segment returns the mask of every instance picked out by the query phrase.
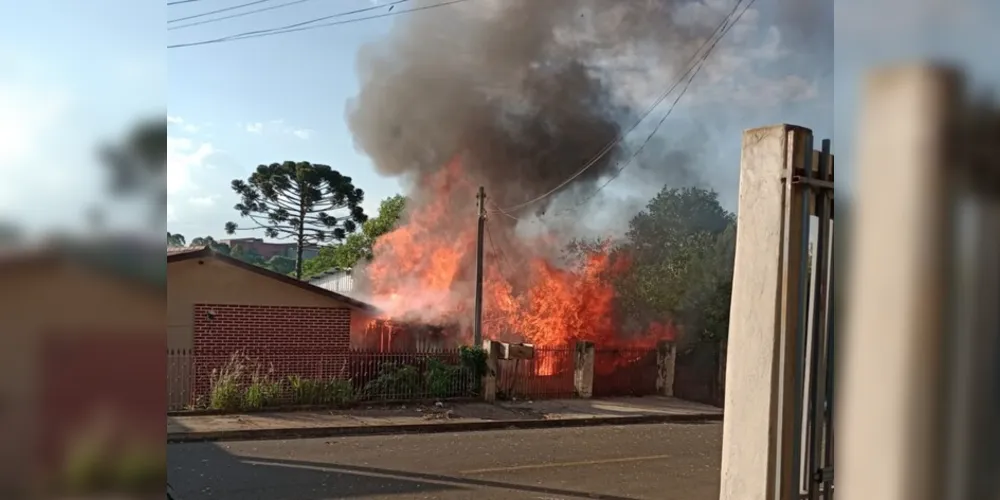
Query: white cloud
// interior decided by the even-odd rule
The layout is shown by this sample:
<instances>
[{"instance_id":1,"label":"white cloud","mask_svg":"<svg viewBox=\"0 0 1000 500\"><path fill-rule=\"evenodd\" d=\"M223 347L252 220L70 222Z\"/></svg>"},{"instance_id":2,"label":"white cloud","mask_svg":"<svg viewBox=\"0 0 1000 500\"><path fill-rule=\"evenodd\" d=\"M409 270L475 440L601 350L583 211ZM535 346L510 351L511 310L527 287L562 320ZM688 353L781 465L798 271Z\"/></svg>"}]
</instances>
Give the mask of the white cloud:
<instances>
[{"instance_id":1,"label":"white cloud","mask_svg":"<svg viewBox=\"0 0 1000 500\"><path fill-rule=\"evenodd\" d=\"M272 120L266 123L260 122L238 123L237 126L252 134L262 134L266 133L271 134L291 135L303 140L309 140L315 132L307 128L299 128L288 126L282 118L276 120Z\"/></svg>"},{"instance_id":2,"label":"white cloud","mask_svg":"<svg viewBox=\"0 0 1000 500\"><path fill-rule=\"evenodd\" d=\"M188 204L194 206L205 208L214 206L216 202L219 197L218 195L206 195L208 196L194 197L188 198Z\"/></svg>"},{"instance_id":3,"label":"white cloud","mask_svg":"<svg viewBox=\"0 0 1000 500\"><path fill-rule=\"evenodd\" d=\"M167 118L168 125L177 125L185 132L193 134L199 132L202 127L198 125L186 122L182 117L168 115Z\"/></svg>"},{"instance_id":4,"label":"white cloud","mask_svg":"<svg viewBox=\"0 0 1000 500\"><path fill-rule=\"evenodd\" d=\"M168 195L179 193L193 189L195 186L192 180L192 170L206 166L206 159L217 151L211 143L204 142L196 145L191 139L167 136L168 158L168 170L167 175Z\"/></svg>"}]
</instances>

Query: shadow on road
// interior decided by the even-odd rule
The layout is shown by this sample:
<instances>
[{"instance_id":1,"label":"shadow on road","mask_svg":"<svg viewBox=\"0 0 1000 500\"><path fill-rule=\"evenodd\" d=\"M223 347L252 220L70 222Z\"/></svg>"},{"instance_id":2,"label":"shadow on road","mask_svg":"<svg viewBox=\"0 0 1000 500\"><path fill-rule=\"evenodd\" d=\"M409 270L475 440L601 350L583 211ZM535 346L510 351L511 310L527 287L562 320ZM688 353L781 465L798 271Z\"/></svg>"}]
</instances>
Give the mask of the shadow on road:
<instances>
[{"instance_id":1,"label":"shadow on road","mask_svg":"<svg viewBox=\"0 0 1000 500\"><path fill-rule=\"evenodd\" d=\"M461 489L457 486L437 484L417 480L362 475L348 471L336 471L319 464L291 462L281 463L234 456L215 444L183 445L183 451L172 447L168 449L168 481L172 486L177 500L196 500L204 498L242 500L282 500L293 498L300 500L325 500L331 498L362 498L386 495L414 495Z\"/></svg>"},{"instance_id":2,"label":"shadow on road","mask_svg":"<svg viewBox=\"0 0 1000 500\"><path fill-rule=\"evenodd\" d=\"M301 500L325 500L331 498L363 498L396 495L426 495L436 493L464 491L472 492L485 488L563 497L609 500L634 500L627 497L601 495L536 486L470 478L411 472L332 463L322 463L234 456L215 444L199 443L168 447L168 480L173 487L177 500L197 500L202 498L244 500L284 500L290 498Z\"/></svg>"}]
</instances>

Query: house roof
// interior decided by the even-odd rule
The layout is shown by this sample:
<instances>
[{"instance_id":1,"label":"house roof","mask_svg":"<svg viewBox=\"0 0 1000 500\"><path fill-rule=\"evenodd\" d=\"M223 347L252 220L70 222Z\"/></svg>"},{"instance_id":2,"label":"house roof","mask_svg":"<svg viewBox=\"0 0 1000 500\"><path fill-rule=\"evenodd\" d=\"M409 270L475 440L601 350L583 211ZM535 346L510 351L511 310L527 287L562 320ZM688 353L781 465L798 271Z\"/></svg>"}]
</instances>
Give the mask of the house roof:
<instances>
[{"instance_id":1,"label":"house roof","mask_svg":"<svg viewBox=\"0 0 1000 500\"><path fill-rule=\"evenodd\" d=\"M0 249L0 266L69 263L79 265L116 277L152 286L159 289L165 289L166 273L157 247L148 242L133 238L111 238L102 239L53 239L38 244L13 246Z\"/></svg>"},{"instance_id":2,"label":"house roof","mask_svg":"<svg viewBox=\"0 0 1000 500\"><path fill-rule=\"evenodd\" d=\"M375 313L380 312L375 306L339 293L334 292L288 276L251 264L230 256L217 252L206 246L202 247L167 249L167 264L177 262L200 258L214 258L247 271L272 279L345 303L362 310Z\"/></svg>"}]
</instances>

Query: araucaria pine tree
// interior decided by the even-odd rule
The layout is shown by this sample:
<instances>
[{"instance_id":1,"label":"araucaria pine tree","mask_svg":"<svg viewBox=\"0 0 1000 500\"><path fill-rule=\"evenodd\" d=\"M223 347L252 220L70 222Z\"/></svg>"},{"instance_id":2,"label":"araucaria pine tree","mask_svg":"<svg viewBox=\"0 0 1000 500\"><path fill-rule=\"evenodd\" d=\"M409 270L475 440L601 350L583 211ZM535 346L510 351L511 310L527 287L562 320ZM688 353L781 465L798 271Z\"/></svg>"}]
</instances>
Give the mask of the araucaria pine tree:
<instances>
[{"instance_id":1,"label":"araucaria pine tree","mask_svg":"<svg viewBox=\"0 0 1000 500\"><path fill-rule=\"evenodd\" d=\"M295 266L295 277L301 280L303 248L315 247L327 241L341 241L368 219L361 206L365 193L352 184L352 179L326 165L287 161L268 165L259 165L256 170L246 181L238 179L232 181L232 188L242 199L234 208L239 212L241 217L254 221L253 227L240 227L234 222L226 222L225 229L229 235L241 230L263 230L266 237L279 240L290 239L296 243L297 251Z\"/></svg>"}]
</instances>

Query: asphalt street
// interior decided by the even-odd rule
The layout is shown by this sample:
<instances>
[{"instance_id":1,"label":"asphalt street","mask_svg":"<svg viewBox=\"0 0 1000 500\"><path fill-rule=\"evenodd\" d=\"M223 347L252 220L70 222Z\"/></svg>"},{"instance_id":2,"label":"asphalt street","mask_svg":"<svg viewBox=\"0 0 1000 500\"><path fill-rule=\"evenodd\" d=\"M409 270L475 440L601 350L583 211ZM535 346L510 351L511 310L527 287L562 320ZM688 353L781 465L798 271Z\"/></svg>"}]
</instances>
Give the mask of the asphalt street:
<instances>
[{"instance_id":1,"label":"asphalt street","mask_svg":"<svg viewBox=\"0 0 1000 500\"><path fill-rule=\"evenodd\" d=\"M168 478L178 500L219 499L229 500L424 499L459 500L579 499L717 500L721 444L721 423L703 424L666 424L385 436L245 442L172 444L168 446Z\"/></svg>"}]
</instances>

